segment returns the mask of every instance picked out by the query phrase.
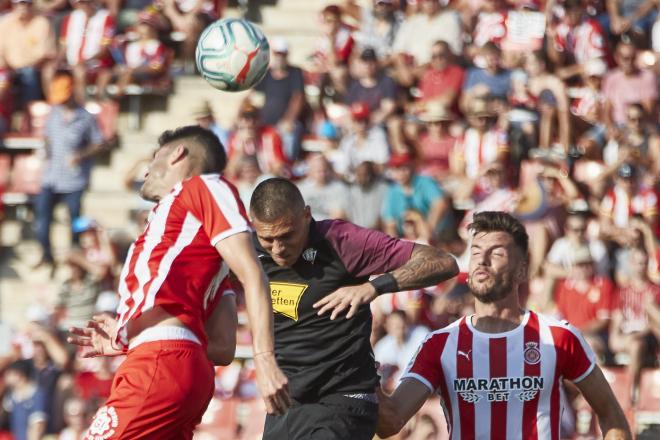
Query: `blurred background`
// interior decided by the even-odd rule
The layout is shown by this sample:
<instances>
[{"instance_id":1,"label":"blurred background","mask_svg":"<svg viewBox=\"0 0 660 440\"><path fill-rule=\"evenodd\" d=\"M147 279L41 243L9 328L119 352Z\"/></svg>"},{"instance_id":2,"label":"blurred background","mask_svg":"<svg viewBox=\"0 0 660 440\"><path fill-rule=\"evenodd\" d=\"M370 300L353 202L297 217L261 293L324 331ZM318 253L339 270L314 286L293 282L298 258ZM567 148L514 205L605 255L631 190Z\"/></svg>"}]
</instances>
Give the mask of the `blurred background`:
<instances>
[{"instance_id":1,"label":"blurred background","mask_svg":"<svg viewBox=\"0 0 660 440\"><path fill-rule=\"evenodd\" d=\"M107 396L120 358L83 360L65 340L66 329L100 313L116 313L116 284L127 248L142 229L151 206L136 196L160 132L188 123L212 129L223 142L229 158L225 175L235 183L246 204L256 184L270 176L285 176L297 182L316 219L337 217L408 240L435 245L457 256L463 274L434 288L379 297L372 305L374 317L373 344L384 387L391 390L425 334L473 311L465 277L469 240L466 228L475 210L505 210L524 222L531 237L531 278L524 290L524 306L568 320L586 334L638 438L660 438L660 371L657 367L660 330L659 206L660 158L657 105L660 40L657 0L372 0L352 1L272 0L0 0L0 373L0 439L78 439ZM271 44L270 72L253 91L224 94L211 88L196 72L193 57L198 34L218 17L245 17L260 24ZM195 437L199 439L259 439L265 410L257 394L244 309L241 304L237 357L232 365L217 369L216 394ZM598 438L596 420L576 389L568 388L562 428L563 438ZM440 402L435 398L403 430L400 439L445 439L447 434Z\"/></svg>"}]
</instances>

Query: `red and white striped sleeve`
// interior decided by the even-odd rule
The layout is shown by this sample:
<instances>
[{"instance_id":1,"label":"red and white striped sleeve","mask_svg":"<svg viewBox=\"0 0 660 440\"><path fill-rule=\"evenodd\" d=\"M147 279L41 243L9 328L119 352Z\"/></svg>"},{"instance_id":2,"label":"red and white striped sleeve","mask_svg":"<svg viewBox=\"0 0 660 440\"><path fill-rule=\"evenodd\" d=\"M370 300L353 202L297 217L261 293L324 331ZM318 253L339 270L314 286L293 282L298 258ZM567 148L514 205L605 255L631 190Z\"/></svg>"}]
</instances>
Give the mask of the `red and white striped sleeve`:
<instances>
[{"instance_id":1,"label":"red and white striped sleeve","mask_svg":"<svg viewBox=\"0 0 660 440\"><path fill-rule=\"evenodd\" d=\"M202 176L195 176L184 185L185 191L181 192L189 211L202 223L202 227L209 239L210 243L213 247L220 241L237 233L250 231L250 226L245 209L234 186L217 175L206 175Z\"/></svg>"},{"instance_id":2,"label":"red and white striped sleeve","mask_svg":"<svg viewBox=\"0 0 660 440\"><path fill-rule=\"evenodd\" d=\"M579 382L589 375L596 364L596 356L591 348L578 330L569 323L564 321L561 325L551 329L557 353L557 367L560 373L564 378L574 382Z\"/></svg>"},{"instance_id":3,"label":"red and white striped sleeve","mask_svg":"<svg viewBox=\"0 0 660 440\"><path fill-rule=\"evenodd\" d=\"M430 334L420 346L416 354L411 361L401 379L410 378L417 380L427 386L432 393L435 393L440 387L444 377L441 362L441 356L450 333L444 332L435 332Z\"/></svg>"}]
</instances>

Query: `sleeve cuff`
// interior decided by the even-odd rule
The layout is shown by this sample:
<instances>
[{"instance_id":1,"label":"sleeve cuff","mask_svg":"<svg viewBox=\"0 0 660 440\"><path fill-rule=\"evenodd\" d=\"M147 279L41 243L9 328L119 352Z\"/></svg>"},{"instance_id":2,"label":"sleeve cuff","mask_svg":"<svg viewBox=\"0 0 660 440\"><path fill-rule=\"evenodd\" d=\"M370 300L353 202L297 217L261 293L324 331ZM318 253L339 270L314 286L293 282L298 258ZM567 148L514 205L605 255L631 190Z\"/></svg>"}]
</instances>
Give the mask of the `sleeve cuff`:
<instances>
[{"instance_id":1,"label":"sleeve cuff","mask_svg":"<svg viewBox=\"0 0 660 440\"><path fill-rule=\"evenodd\" d=\"M211 239L211 245L215 247L217 243L226 238L239 233L244 232L249 232L250 230L249 226L246 224L241 226L233 228L228 229L222 232Z\"/></svg>"},{"instance_id":2,"label":"sleeve cuff","mask_svg":"<svg viewBox=\"0 0 660 440\"><path fill-rule=\"evenodd\" d=\"M428 388L431 393L435 393L436 390L431 383L427 379L420 375L415 373L410 372L401 376L401 380L408 378L417 380L423 384Z\"/></svg>"},{"instance_id":3,"label":"sleeve cuff","mask_svg":"<svg viewBox=\"0 0 660 440\"><path fill-rule=\"evenodd\" d=\"M592 372L596 365L596 363L594 362L592 362L589 368L581 375L573 380L572 381L573 383L577 383L583 380Z\"/></svg>"}]
</instances>

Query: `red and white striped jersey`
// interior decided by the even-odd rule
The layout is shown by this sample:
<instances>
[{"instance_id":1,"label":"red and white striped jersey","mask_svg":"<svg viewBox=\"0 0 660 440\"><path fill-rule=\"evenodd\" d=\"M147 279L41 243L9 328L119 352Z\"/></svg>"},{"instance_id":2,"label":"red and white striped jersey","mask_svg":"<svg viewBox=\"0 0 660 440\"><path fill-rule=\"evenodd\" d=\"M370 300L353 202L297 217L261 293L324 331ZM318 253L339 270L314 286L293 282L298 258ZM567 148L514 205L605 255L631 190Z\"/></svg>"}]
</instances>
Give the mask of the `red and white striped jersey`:
<instances>
[{"instance_id":1,"label":"red and white striped jersey","mask_svg":"<svg viewBox=\"0 0 660 440\"><path fill-rule=\"evenodd\" d=\"M236 189L228 182L217 174L207 174L193 177L179 184L153 208L146 229L130 248L120 278L119 328L117 342L124 345L128 344L127 323L154 307L159 306L180 320L205 344L207 340L204 329L204 322L216 302L216 294L226 289L224 282L229 270L215 247L218 242L232 235L250 230L246 212Z\"/></svg>"},{"instance_id":2,"label":"red and white striped jersey","mask_svg":"<svg viewBox=\"0 0 660 440\"><path fill-rule=\"evenodd\" d=\"M106 9L99 9L90 17L82 10L76 9L64 18L62 25L60 40L66 49L66 60L69 65L73 66L81 62L87 61L98 55L99 51L110 43L115 33L115 24L114 19ZM106 67L111 65L112 61L111 57L107 56L100 60L100 65Z\"/></svg>"},{"instance_id":3,"label":"red and white striped jersey","mask_svg":"<svg viewBox=\"0 0 660 440\"><path fill-rule=\"evenodd\" d=\"M654 190L649 188L641 188L632 198L628 196L624 189L616 185L604 196L600 209L602 214L612 219L613 223L618 227L627 227L630 219L633 215L638 214L645 216L651 216L656 214L658 209L658 197Z\"/></svg>"},{"instance_id":4,"label":"red and white striped jersey","mask_svg":"<svg viewBox=\"0 0 660 440\"><path fill-rule=\"evenodd\" d=\"M606 60L609 56L605 34L597 21L593 19L586 19L580 24L574 27L570 26L566 21L562 22L557 26L555 37L553 43L558 51L568 52L573 55L577 63L584 63L592 59L601 58Z\"/></svg>"},{"instance_id":5,"label":"red and white striped jersey","mask_svg":"<svg viewBox=\"0 0 660 440\"><path fill-rule=\"evenodd\" d=\"M440 393L451 439L529 439L534 438L559 439L561 406L562 379L578 382L586 377L595 366L595 356L579 332L569 324L527 311L520 326L505 333L491 334L478 331L471 324L471 316L462 318L449 326L429 334L401 379L411 378L420 381L432 391Z\"/></svg>"},{"instance_id":6,"label":"red and white striped jersey","mask_svg":"<svg viewBox=\"0 0 660 440\"><path fill-rule=\"evenodd\" d=\"M498 11L496 12L480 12L478 16L474 32L473 41L476 46L481 47L490 41L498 45L506 36L507 32L507 11Z\"/></svg>"},{"instance_id":7,"label":"red and white striped jersey","mask_svg":"<svg viewBox=\"0 0 660 440\"><path fill-rule=\"evenodd\" d=\"M488 163L495 162L501 154L509 151L507 135L504 131L496 129L492 129L483 134L479 133L476 129L468 128L465 133L461 141L457 144L456 149L457 154L464 160L465 166L465 175L472 179L479 177L481 168Z\"/></svg>"}]
</instances>

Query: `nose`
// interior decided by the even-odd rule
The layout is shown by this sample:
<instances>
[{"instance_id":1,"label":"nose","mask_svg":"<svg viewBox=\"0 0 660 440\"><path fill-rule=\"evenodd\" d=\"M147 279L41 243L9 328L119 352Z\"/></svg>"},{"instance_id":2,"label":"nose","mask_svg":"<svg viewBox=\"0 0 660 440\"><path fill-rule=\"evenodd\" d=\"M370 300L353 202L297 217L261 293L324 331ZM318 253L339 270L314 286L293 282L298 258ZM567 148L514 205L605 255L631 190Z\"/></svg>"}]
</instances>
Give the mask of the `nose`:
<instances>
[{"instance_id":1,"label":"nose","mask_svg":"<svg viewBox=\"0 0 660 440\"><path fill-rule=\"evenodd\" d=\"M282 242L278 240L274 240L273 242L272 251L273 254L282 254L285 248Z\"/></svg>"}]
</instances>

